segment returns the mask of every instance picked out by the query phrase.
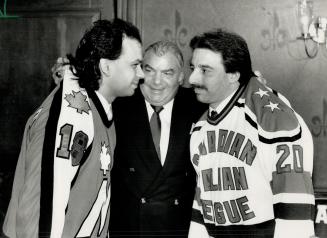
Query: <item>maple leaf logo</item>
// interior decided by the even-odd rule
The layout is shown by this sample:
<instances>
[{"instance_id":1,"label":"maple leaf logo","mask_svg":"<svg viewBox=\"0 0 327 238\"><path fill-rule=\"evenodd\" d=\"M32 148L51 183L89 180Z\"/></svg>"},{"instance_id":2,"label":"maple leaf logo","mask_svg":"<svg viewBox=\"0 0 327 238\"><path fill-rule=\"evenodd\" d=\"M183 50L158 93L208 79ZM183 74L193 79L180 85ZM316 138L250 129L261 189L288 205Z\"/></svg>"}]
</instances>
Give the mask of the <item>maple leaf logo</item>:
<instances>
[{"instance_id":1,"label":"maple leaf logo","mask_svg":"<svg viewBox=\"0 0 327 238\"><path fill-rule=\"evenodd\" d=\"M81 93L81 91L76 92L72 91L72 94L67 94L65 95L65 99L69 104L68 106L73 108L78 110L76 111L81 114L84 112L88 114L89 114L88 111L90 111L90 107L88 101L87 103L86 98L88 97Z\"/></svg>"},{"instance_id":2,"label":"maple leaf logo","mask_svg":"<svg viewBox=\"0 0 327 238\"><path fill-rule=\"evenodd\" d=\"M106 172L109 171L109 165L111 161L111 159L109 151L109 146L108 146L104 143L102 144L101 142L101 151L100 156L101 168L103 171L104 175L106 175Z\"/></svg>"}]
</instances>

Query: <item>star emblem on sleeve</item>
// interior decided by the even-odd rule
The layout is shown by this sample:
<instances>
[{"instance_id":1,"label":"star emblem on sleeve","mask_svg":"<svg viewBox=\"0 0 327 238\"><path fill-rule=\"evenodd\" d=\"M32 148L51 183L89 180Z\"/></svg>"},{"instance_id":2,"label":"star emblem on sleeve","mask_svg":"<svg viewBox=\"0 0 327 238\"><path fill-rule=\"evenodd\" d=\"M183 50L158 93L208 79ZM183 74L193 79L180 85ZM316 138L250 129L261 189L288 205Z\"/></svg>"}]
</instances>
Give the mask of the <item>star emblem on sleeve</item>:
<instances>
[{"instance_id":1,"label":"star emblem on sleeve","mask_svg":"<svg viewBox=\"0 0 327 238\"><path fill-rule=\"evenodd\" d=\"M263 96L269 96L268 93L268 91L262 90L260 87L259 90L253 94L256 94L260 96L260 98L263 98Z\"/></svg>"},{"instance_id":2,"label":"star emblem on sleeve","mask_svg":"<svg viewBox=\"0 0 327 238\"><path fill-rule=\"evenodd\" d=\"M264 107L267 107L271 109L271 113L272 112L276 109L282 110L278 107L279 104L278 103L274 103L270 101L269 100L269 105L265 105Z\"/></svg>"}]
</instances>

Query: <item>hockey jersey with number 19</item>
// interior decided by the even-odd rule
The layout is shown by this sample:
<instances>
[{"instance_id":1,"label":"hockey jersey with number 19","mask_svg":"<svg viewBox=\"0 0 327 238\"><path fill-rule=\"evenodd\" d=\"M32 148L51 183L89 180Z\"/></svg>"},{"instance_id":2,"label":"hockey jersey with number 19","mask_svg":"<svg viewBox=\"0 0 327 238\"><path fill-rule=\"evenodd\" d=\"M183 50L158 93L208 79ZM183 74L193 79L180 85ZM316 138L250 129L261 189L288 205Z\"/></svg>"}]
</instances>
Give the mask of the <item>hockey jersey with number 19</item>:
<instances>
[{"instance_id":1,"label":"hockey jersey with number 19","mask_svg":"<svg viewBox=\"0 0 327 238\"><path fill-rule=\"evenodd\" d=\"M26 126L20 154L16 169L12 195L4 224L4 233L11 238L28 238L45 237L58 238L87 237L107 237L109 220L110 180L110 173L112 166L113 151L115 146L115 131L107 116L110 111L110 104L98 93L80 88L77 81L69 70L67 69L62 83L45 100L35 114L30 117Z\"/></svg>"},{"instance_id":2,"label":"hockey jersey with number 19","mask_svg":"<svg viewBox=\"0 0 327 238\"><path fill-rule=\"evenodd\" d=\"M192 162L197 174L197 185L193 208L191 227L189 233L189 237L255 237L274 237L283 238L288 237L307 238L314 234L313 224L314 198L312 183L313 149L313 142L310 132L302 119L290 106L287 100L259 82L256 78L252 78L247 85L240 86L231 99L223 102L226 106L213 118L206 112L193 127L190 146Z\"/></svg>"}]
</instances>

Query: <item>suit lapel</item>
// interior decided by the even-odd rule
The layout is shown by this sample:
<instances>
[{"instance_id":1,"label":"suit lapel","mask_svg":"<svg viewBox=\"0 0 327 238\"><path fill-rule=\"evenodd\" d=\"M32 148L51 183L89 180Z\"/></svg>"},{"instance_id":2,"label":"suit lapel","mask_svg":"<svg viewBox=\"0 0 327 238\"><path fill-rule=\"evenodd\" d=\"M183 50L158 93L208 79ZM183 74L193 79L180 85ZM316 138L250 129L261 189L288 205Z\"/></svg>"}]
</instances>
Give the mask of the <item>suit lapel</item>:
<instances>
[{"instance_id":1,"label":"suit lapel","mask_svg":"<svg viewBox=\"0 0 327 238\"><path fill-rule=\"evenodd\" d=\"M179 140L181 140L185 137L181 137L180 134L181 133L180 128L181 124L184 123L182 113L183 115L183 106L178 93L175 98L172 110L171 124L170 128L170 132L168 148L167 153L164 164L158 175L153 181L146 191L146 194L151 194L151 192L155 190L162 182L166 177L167 172L174 166L174 160L175 154L174 156L175 146L179 146ZM160 162L158 156L154 157Z\"/></svg>"},{"instance_id":2,"label":"suit lapel","mask_svg":"<svg viewBox=\"0 0 327 238\"><path fill-rule=\"evenodd\" d=\"M174 165L174 161L175 153L174 155L175 147L181 144L179 140L184 140L184 133L180 131L182 127L184 123L185 123L183 113L184 115L183 106L183 102L180 97L180 93L178 93L175 97L174 103L172 111L171 122L168 148L166 158L165 157L164 170L170 169L169 168Z\"/></svg>"},{"instance_id":3,"label":"suit lapel","mask_svg":"<svg viewBox=\"0 0 327 238\"><path fill-rule=\"evenodd\" d=\"M135 96L135 105L132 105L134 110L132 117L135 117L134 123L136 124L136 130L135 135L144 135L141 137L135 138L135 143L139 144L135 148L138 148L139 153L144 154L139 158L142 158L144 164L148 167L155 171L161 169L161 164L156 152L151 132L146 106L142 93L138 89Z\"/></svg>"}]
</instances>

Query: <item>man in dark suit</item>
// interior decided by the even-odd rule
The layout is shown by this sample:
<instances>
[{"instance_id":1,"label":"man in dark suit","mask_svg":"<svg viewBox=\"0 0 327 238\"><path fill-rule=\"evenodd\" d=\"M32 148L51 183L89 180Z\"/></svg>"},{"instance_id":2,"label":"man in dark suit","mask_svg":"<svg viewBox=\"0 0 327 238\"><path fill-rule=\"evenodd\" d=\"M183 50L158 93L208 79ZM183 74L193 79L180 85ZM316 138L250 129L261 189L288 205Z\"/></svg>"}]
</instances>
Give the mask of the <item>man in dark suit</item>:
<instances>
[{"instance_id":1,"label":"man in dark suit","mask_svg":"<svg viewBox=\"0 0 327 238\"><path fill-rule=\"evenodd\" d=\"M115 150L114 165L112 172L112 190L110 220L110 237L186 237L190 222L195 185L195 174L190 161L189 146L190 132L192 125L201 115L205 110L205 106L197 101L192 90L180 87L184 79L182 54L174 43L159 41L148 47L145 51L143 66L145 79L133 96L115 101L113 109L117 138L117 145ZM159 135L153 124L154 120L159 124Z\"/></svg>"}]
</instances>

